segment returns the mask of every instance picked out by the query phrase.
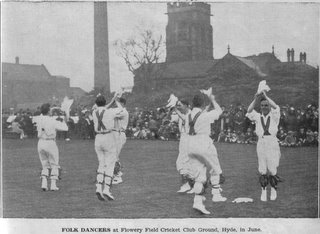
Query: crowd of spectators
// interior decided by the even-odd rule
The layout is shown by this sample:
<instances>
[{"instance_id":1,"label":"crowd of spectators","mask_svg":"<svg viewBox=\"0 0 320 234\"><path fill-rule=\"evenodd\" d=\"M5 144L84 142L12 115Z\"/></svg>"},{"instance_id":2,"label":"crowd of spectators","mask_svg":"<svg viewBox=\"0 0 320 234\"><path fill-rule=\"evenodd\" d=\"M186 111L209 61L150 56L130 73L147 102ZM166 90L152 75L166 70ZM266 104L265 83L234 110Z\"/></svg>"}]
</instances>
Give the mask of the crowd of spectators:
<instances>
[{"instance_id":1,"label":"crowd of spectators","mask_svg":"<svg viewBox=\"0 0 320 234\"><path fill-rule=\"evenodd\" d=\"M280 117L279 130L277 134L280 146L318 146L318 108L314 105L310 105L305 108L294 108L287 105L281 107L281 113ZM249 119L245 117L246 110L242 105L232 106L228 107L222 107L224 111L219 120L214 123L212 127L212 138L218 142L223 142L247 144L257 143L258 138L255 132L255 126Z\"/></svg>"},{"instance_id":2,"label":"crowd of spectators","mask_svg":"<svg viewBox=\"0 0 320 234\"><path fill-rule=\"evenodd\" d=\"M288 106L281 106L281 114L278 134L279 144L282 146L318 146L318 107L315 105L310 105L304 108L296 108ZM127 138L132 139L165 140L179 140L180 135L177 121L179 116L165 108L159 108L151 110L135 108L129 111L130 115L129 124L126 132ZM239 104L238 105L222 106L223 112L218 121L212 124L211 135L212 139L216 142L221 142L245 144L254 144L258 141L255 131L255 126L249 119L245 117L246 111L243 105ZM59 132L57 138L66 140L75 139L94 139L94 132L91 109L86 107L79 106L71 111L71 117L68 122L69 132ZM2 126L4 132L14 132L18 133L17 129L23 130L23 134L19 133L22 140L24 137L32 138L36 137L36 131L35 122L36 116L40 115L39 107L36 111L24 110L20 110L14 114L15 118L12 120L13 113L7 112L3 112ZM59 121L63 119L60 112L52 113Z\"/></svg>"}]
</instances>

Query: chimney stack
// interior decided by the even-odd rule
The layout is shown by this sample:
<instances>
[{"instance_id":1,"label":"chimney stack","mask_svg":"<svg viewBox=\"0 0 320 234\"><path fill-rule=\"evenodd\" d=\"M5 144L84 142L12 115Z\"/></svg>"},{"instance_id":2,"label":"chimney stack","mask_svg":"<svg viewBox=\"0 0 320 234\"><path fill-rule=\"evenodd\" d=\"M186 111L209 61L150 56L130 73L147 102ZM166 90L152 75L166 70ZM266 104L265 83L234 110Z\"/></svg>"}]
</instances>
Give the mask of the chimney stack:
<instances>
[{"instance_id":1,"label":"chimney stack","mask_svg":"<svg viewBox=\"0 0 320 234\"><path fill-rule=\"evenodd\" d=\"M291 62L295 62L294 53L294 49L292 47L291 52Z\"/></svg>"},{"instance_id":2,"label":"chimney stack","mask_svg":"<svg viewBox=\"0 0 320 234\"><path fill-rule=\"evenodd\" d=\"M19 56L15 57L15 63L18 64L19 64L19 57L17 57Z\"/></svg>"},{"instance_id":3,"label":"chimney stack","mask_svg":"<svg viewBox=\"0 0 320 234\"><path fill-rule=\"evenodd\" d=\"M300 52L300 60L299 60L301 64L303 61L303 54L304 53Z\"/></svg>"}]
</instances>

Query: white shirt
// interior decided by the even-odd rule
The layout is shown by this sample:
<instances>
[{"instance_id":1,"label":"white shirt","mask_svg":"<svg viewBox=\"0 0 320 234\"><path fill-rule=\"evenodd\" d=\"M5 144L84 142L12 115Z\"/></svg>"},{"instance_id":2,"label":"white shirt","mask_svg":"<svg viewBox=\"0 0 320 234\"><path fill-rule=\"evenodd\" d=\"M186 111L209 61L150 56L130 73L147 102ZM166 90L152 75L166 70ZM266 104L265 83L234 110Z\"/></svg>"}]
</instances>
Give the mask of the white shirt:
<instances>
[{"instance_id":1,"label":"white shirt","mask_svg":"<svg viewBox=\"0 0 320 234\"><path fill-rule=\"evenodd\" d=\"M278 127L280 119L280 110L279 106L276 106L276 108L271 108L270 112L265 117L264 115L259 113L254 110L251 112L246 114L246 118L247 116L250 120L255 122L256 128L256 133L259 138L263 137L264 131L261 120L261 116L262 117L265 125L267 124L267 120L269 116L270 118L270 123L268 131L269 131L270 135L275 137L278 131Z\"/></svg>"},{"instance_id":2,"label":"white shirt","mask_svg":"<svg viewBox=\"0 0 320 234\"><path fill-rule=\"evenodd\" d=\"M188 115L192 112L189 109L187 113L182 115L182 118L179 117L178 122L180 134L188 134L189 130L188 120L187 122Z\"/></svg>"},{"instance_id":3,"label":"white shirt","mask_svg":"<svg viewBox=\"0 0 320 234\"><path fill-rule=\"evenodd\" d=\"M65 122L61 122L56 120L52 117L45 115L40 115L37 119L37 124L38 138L43 139L52 139L56 138L56 131L68 131L68 127L66 123Z\"/></svg>"},{"instance_id":4,"label":"white shirt","mask_svg":"<svg viewBox=\"0 0 320 234\"><path fill-rule=\"evenodd\" d=\"M127 108L114 108L118 110L118 111L115 121L115 129L120 130L126 130L128 125L129 119L129 114L127 110L125 109Z\"/></svg>"},{"instance_id":5,"label":"white shirt","mask_svg":"<svg viewBox=\"0 0 320 234\"><path fill-rule=\"evenodd\" d=\"M198 112L202 112L198 118L195 123L194 129L196 134L201 134L208 135L208 137L211 133L211 123L213 123L216 119L217 121L222 113L222 111L220 110L216 110L216 109L209 111L202 111L202 109L198 108L193 108L191 112L191 116L193 120L195 116ZM187 120L190 118L187 116L186 120L187 118ZM187 121L188 123L189 126L189 122Z\"/></svg>"},{"instance_id":6,"label":"white shirt","mask_svg":"<svg viewBox=\"0 0 320 234\"><path fill-rule=\"evenodd\" d=\"M114 129L115 121L114 121L117 116L122 109L118 108L112 108L108 109L103 106L104 107L96 107L98 108L94 110L92 115L93 115L94 128L96 133L108 132ZM102 122L106 129L100 128L102 129L98 129L99 125L97 114L98 113L99 115L99 117L104 110L104 113L102 117Z\"/></svg>"}]
</instances>

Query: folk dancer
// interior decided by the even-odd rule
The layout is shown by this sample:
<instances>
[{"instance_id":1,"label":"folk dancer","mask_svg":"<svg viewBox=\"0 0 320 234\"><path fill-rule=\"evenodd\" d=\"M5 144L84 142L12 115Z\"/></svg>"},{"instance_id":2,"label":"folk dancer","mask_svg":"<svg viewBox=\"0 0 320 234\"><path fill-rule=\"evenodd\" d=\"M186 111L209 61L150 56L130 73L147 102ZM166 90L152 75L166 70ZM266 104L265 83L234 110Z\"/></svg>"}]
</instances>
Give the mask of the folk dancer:
<instances>
[{"instance_id":1,"label":"folk dancer","mask_svg":"<svg viewBox=\"0 0 320 234\"><path fill-rule=\"evenodd\" d=\"M116 140L116 152L117 156L114 171L114 175L113 184L119 184L123 182L122 176L123 174L121 170L121 165L119 156L121 151L123 147L126 142L126 130L128 125L129 119L129 114L125 107L126 103L126 99L122 97L118 98L120 99L116 99L116 102L118 102L118 106L121 105L121 115L117 118L115 120L114 132Z\"/></svg>"},{"instance_id":2,"label":"folk dancer","mask_svg":"<svg viewBox=\"0 0 320 234\"><path fill-rule=\"evenodd\" d=\"M182 101L178 101L176 108L175 106L175 111L178 115L179 117L178 122L180 134L179 147L179 153L176 162L176 166L177 170L181 176L182 180L182 185L178 191L176 192L181 193L187 192L188 193L193 193L193 191L192 187L194 183L194 178L190 164L191 159L189 157L187 151L188 137L189 127L187 123L186 124L186 119L191 110L190 111L189 104L186 100L180 100Z\"/></svg>"},{"instance_id":3,"label":"folk dancer","mask_svg":"<svg viewBox=\"0 0 320 234\"><path fill-rule=\"evenodd\" d=\"M280 156L281 156L279 144L276 135L278 131L278 127L280 119L280 109L278 105L272 100L267 96L264 90L261 95L256 94L253 101L249 106L246 116L255 123L256 127L256 133L258 137L257 148L258 165L258 169L260 174L259 180L261 185L261 201L267 201L267 185L270 184L271 186L270 200L276 200L277 196L277 185L280 179L277 175L277 167L279 166ZM256 112L254 108L257 103L259 98L262 94L260 105L261 113Z\"/></svg>"},{"instance_id":4,"label":"folk dancer","mask_svg":"<svg viewBox=\"0 0 320 234\"><path fill-rule=\"evenodd\" d=\"M63 122L57 121L53 117L49 116L50 112L50 104L46 103L41 106L41 114L38 118L36 123L37 125L38 138L39 138L37 149L42 166L41 177L41 187L43 191L48 191L48 178L50 177L51 182L50 187L50 191L55 191L59 190L55 182L59 179L60 170L59 159L59 153L58 148L56 142L56 137L57 131L68 131L67 120L67 116Z\"/></svg>"},{"instance_id":5,"label":"folk dancer","mask_svg":"<svg viewBox=\"0 0 320 234\"><path fill-rule=\"evenodd\" d=\"M96 181L97 179L96 188L96 194L99 200L104 201L106 196L108 200L115 200L110 190L112 184L113 174L117 156L117 148L115 136L113 132L115 121L116 118L121 117L121 106L118 108L106 108L106 100L104 96L101 95L96 98L96 107L93 111L93 117L94 127L96 134L94 146L98 159L98 167ZM115 100L114 96L111 103Z\"/></svg>"},{"instance_id":6,"label":"folk dancer","mask_svg":"<svg viewBox=\"0 0 320 234\"><path fill-rule=\"evenodd\" d=\"M198 210L204 214L211 214L206 209L203 203L205 200L204 193L208 178L212 186L212 202L223 202L228 200L220 194L222 190L220 184L224 183L224 179L218 157L217 151L210 136L211 130L211 123L218 119L222 112L220 105L216 101L214 95L212 95L212 90L210 87L210 91L205 93L208 97L214 109L210 110L204 107L204 98L203 94L194 96L193 101L193 108L187 119L189 127L189 134L187 146L188 156L198 162L198 165L194 165L198 168L193 189L195 194L193 208ZM210 175L207 178L207 173Z\"/></svg>"}]
</instances>

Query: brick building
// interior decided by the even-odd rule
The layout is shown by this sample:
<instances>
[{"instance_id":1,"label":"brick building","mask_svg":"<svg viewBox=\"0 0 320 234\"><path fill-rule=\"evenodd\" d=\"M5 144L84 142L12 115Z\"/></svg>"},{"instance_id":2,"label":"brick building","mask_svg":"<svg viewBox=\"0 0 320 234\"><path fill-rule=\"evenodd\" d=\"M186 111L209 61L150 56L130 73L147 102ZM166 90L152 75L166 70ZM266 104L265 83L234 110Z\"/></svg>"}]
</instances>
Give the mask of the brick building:
<instances>
[{"instance_id":1,"label":"brick building","mask_svg":"<svg viewBox=\"0 0 320 234\"><path fill-rule=\"evenodd\" d=\"M189 3L167 3L168 19L168 24L166 30L166 45L167 53L166 62L154 64L144 64L136 70L134 80L134 93L141 93L146 91L146 87L153 92L153 96L159 97L158 101L163 102L163 97L167 98L168 93L174 92L176 94L182 96L189 96L192 91L201 88L213 87L214 93L221 97L222 103L240 102L245 103L249 102L252 97L247 93L254 93L260 80L266 80L278 93L278 99L283 103L306 102L317 101L318 97L318 80L319 70L305 63L304 55L300 55L300 61L295 61L293 57L287 62L280 61L275 55L273 45L272 51L250 56L242 57L232 54L230 46L228 46L225 56L219 59L213 58L212 25L210 25L210 5L206 3L191 2ZM299 96L302 92L303 96Z\"/></svg>"},{"instance_id":2,"label":"brick building","mask_svg":"<svg viewBox=\"0 0 320 234\"><path fill-rule=\"evenodd\" d=\"M23 64L19 63L19 57L16 57L15 63L8 63L6 62L2 63L2 108L6 109L11 107L18 108L29 108L33 109L45 102L53 103L60 103L64 96L72 96L72 89L70 89L70 79L63 76L52 76L43 64L39 65Z\"/></svg>"},{"instance_id":3,"label":"brick building","mask_svg":"<svg viewBox=\"0 0 320 234\"><path fill-rule=\"evenodd\" d=\"M167 56L166 60L168 63L186 61L211 60L213 59L212 27L210 23L210 18L211 14L210 5L205 3L188 3L182 2L180 3L168 3L167 6L168 24L166 28L166 48Z\"/></svg>"}]
</instances>

